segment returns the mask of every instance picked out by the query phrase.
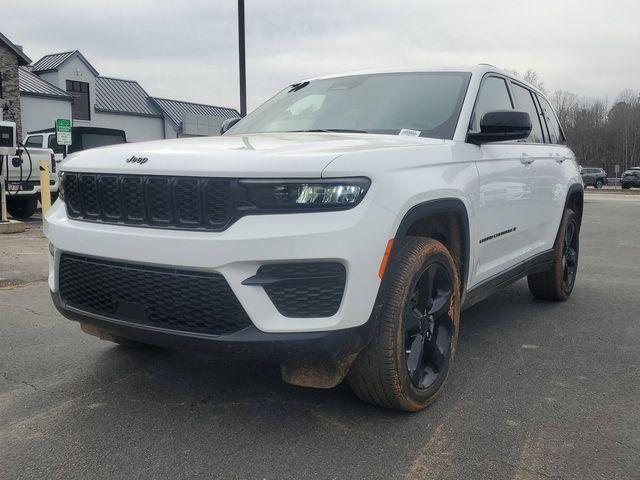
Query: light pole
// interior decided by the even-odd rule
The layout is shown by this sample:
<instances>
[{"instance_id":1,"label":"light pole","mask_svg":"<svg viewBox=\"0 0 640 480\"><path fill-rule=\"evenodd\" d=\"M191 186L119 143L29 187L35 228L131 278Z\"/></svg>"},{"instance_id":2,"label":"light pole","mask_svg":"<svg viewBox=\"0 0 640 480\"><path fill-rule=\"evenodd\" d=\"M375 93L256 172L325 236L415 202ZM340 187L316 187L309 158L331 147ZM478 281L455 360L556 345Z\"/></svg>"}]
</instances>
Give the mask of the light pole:
<instances>
[{"instance_id":1,"label":"light pole","mask_svg":"<svg viewBox=\"0 0 640 480\"><path fill-rule=\"evenodd\" d=\"M244 8L244 0L238 0L238 25L239 47L239 71L240 93L240 116L242 117L246 116L247 111L246 100L246 76L245 53L245 31Z\"/></svg>"}]
</instances>

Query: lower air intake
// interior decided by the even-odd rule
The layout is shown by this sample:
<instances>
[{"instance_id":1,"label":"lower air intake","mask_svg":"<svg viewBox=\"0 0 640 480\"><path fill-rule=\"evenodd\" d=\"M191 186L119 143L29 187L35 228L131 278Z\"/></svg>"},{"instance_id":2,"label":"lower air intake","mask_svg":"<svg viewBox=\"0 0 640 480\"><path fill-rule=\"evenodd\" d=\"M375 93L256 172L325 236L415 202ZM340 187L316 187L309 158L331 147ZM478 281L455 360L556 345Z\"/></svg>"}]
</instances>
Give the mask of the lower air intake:
<instances>
[{"instance_id":1,"label":"lower air intake","mask_svg":"<svg viewBox=\"0 0 640 480\"><path fill-rule=\"evenodd\" d=\"M134 265L63 254L60 260L59 277L60 295L65 305L82 311L132 323L179 331L215 335L231 334L252 324L223 275Z\"/></svg>"}]
</instances>

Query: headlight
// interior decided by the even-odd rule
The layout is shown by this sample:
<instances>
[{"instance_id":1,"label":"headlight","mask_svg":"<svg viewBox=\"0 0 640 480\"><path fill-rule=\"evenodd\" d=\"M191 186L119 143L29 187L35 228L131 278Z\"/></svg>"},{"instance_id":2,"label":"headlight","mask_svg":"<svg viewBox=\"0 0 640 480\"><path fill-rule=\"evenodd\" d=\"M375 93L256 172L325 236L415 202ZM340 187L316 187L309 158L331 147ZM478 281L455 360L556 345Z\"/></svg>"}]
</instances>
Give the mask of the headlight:
<instances>
[{"instance_id":1,"label":"headlight","mask_svg":"<svg viewBox=\"0 0 640 480\"><path fill-rule=\"evenodd\" d=\"M240 185L246 189L248 202L259 209L274 210L317 210L346 209L354 207L362 200L370 185L370 179L357 177L353 178L318 180L240 180Z\"/></svg>"}]
</instances>

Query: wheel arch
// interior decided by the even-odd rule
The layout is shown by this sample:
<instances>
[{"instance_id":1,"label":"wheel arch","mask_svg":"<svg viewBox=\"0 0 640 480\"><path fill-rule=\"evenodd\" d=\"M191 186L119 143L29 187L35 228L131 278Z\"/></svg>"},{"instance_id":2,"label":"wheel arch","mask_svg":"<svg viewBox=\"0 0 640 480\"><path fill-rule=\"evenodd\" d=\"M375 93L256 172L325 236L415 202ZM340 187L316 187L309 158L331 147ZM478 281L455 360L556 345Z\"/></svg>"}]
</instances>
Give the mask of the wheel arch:
<instances>
[{"instance_id":1,"label":"wheel arch","mask_svg":"<svg viewBox=\"0 0 640 480\"><path fill-rule=\"evenodd\" d=\"M576 183L570 186L568 190L563 211L560 220L560 222L554 242L554 249L560 240L560 230L562 226L562 220L565 211L569 208L574 211L578 219L578 228L580 228L582 222L584 202L584 186L580 184Z\"/></svg>"},{"instance_id":2,"label":"wheel arch","mask_svg":"<svg viewBox=\"0 0 640 480\"><path fill-rule=\"evenodd\" d=\"M578 217L579 225L581 225L583 213L584 201L584 189L582 185L575 183L569 187L565 201L565 205L564 209L571 208L575 212Z\"/></svg>"},{"instance_id":3,"label":"wheel arch","mask_svg":"<svg viewBox=\"0 0 640 480\"><path fill-rule=\"evenodd\" d=\"M394 241L389 258L389 264L393 263L397 251L405 237L413 235L418 236L428 236L441 241L452 251L452 255L458 264L461 278L461 294L465 291L469 274L470 250L470 235L468 211L463 201L458 198L452 197L427 201L414 205L406 212L399 225L394 237Z\"/></svg>"}]
</instances>

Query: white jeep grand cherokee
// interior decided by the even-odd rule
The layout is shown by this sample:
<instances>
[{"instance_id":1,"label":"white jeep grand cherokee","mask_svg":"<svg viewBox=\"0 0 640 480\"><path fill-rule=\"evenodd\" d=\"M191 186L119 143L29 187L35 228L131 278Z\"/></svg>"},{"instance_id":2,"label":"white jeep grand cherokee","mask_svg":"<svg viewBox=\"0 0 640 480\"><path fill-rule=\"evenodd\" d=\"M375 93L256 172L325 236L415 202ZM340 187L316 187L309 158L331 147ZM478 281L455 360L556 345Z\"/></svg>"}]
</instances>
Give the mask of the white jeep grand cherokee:
<instances>
[{"instance_id":1,"label":"white jeep grand cherokee","mask_svg":"<svg viewBox=\"0 0 640 480\"><path fill-rule=\"evenodd\" d=\"M367 402L411 412L428 406L439 395L455 354L461 310L525 276L535 298L564 301L571 294L576 276L583 195L581 175L550 104L541 92L491 65L466 68L379 71L318 78L292 84L220 136L121 145L78 153L64 165L61 198L48 213L45 232L51 243L49 284L56 307L68 318L79 321L84 332L129 345L146 344L257 356L255 361L276 360L285 382L328 389L347 378L354 392Z\"/></svg>"}]
</instances>

